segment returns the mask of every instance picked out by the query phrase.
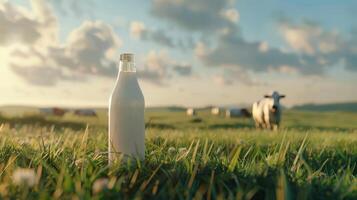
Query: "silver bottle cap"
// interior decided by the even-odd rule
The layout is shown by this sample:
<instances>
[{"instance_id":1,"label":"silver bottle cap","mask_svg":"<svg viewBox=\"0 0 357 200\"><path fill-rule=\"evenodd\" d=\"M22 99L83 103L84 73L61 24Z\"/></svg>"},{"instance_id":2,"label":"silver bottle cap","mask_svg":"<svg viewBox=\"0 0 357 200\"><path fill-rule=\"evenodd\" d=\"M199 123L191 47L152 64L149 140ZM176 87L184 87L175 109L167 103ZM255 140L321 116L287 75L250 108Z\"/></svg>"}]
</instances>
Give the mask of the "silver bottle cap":
<instances>
[{"instance_id":1,"label":"silver bottle cap","mask_svg":"<svg viewBox=\"0 0 357 200\"><path fill-rule=\"evenodd\" d=\"M129 62L134 62L134 54L130 53L124 53L120 55L120 61Z\"/></svg>"}]
</instances>

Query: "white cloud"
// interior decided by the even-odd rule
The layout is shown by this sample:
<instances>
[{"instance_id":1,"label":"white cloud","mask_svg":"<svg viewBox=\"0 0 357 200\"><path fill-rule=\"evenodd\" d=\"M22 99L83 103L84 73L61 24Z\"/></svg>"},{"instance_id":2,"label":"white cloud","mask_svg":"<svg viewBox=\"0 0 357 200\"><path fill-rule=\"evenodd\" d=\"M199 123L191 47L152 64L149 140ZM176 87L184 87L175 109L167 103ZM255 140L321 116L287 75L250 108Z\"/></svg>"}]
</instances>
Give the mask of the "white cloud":
<instances>
[{"instance_id":1,"label":"white cloud","mask_svg":"<svg viewBox=\"0 0 357 200\"><path fill-rule=\"evenodd\" d=\"M268 67L278 68L284 65L287 65L299 67L301 66L298 55L283 52L278 49L274 48L268 48L266 44L258 42L249 42L244 40L240 35L237 30L233 29L234 30L230 30L225 34L220 35L217 41L217 43L214 47L210 47L202 42L198 44L195 50L196 55L206 66L221 67L227 68L228 67L234 67L242 70L260 72L266 72L268 69Z\"/></svg>"},{"instance_id":2,"label":"white cloud","mask_svg":"<svg viewBox=\"0 0 357 200\"><path fill-rule=\"evenodd\" d=\"M248 86L259 86L268 85L264 82L259 80L257 80L250 75L247 71L239 68L233 67L228 67L222 70L223 73L215 75L212 77L214 82L215 83L219 85L231 85L238 82Z\"/></svg>"},{"instance_id":3,"label":"white cloud","mask_svg":"<svg viewBox=\"0 0 357 200\"><path fill-rule=\"evenodd\" d=\"M319 53L329 53L338 51L341 45L341 40L339 34L335 31L326 31L316 24L311 22L304 22L300 24L294 24L291 22L285 21L280 24L280 30L283 37L293 50L303 53L307 54L312 55Z\"/></svg>"},{"instance_id":4,"label":"white cloud","mask_svg":"<svg viewBox=\"0 0 357 200\"><path fill-rule=\"evenodd\" d=\"M56 84L59 79L63 78L62 71L57 68L52 68L45 66L33 66L24 68L24 67L14 64L12 67L15 73L16 73L22 77L27 81L30 83L37 85L41 85L52 86Z\"/></svg>"},{"instance_id":5,"label":"white cloud","mask_svg":"<svg viewBox=\"0 0 357 200\"><path fill-rule=\"evenodd\" d=\"M64 47L65 55L69 59L73 61L73 64L64 66L64 67L68 67L75 71L79 71L87 73L114 76L117 74L109 74L115 72L115 62L111 59L114 57L117 47L121 47L121 41L116 35L110 26L102 22L98 21L93 22L91 21L84 21L81 26L71 32Z\"/></svg>"},{"instance_id":6,"label":"white cloud","mask_svg":"<svg viewBox=\"0 0 357 200\"><path fill-rule=\"evenodd\" d=\"M143 64L143 68L137 71L138 75L140 78L148 81L158 85L163 85L167 84L167 80L175 74L182 76L187 76L191 75L192 71L192 66L187 64L182 64L171 58L169 56L166 51L160 50L162 51L157 51L151 50L145 57Z\"/></svg>"},{"instance_id":7,"label":"white cloud","mask_svg":"<svg viewBox=\"0 0 357 200\"><path fill-rule=\"evenodd\" d=\"M221 11L222 16L226 18L228 20L234 23L237 23L239 20L239 14L237 10L233 8L231 8L226 10L222 12Z\"/></svg>"},{"instance_id":8,"label":"white cloud","mask_svg":"<svg viewBox=\"0 0 357 200\"><path fill-rule=\"evenodd\" d=\"M198 42L196 45L195 49L194 50L195 55L198 57L202 57L209 54L208 50L210 49L205 45L206 44L202 42Z\"/></svg>"},{"instance_id":9,"label":"white cloud","mask_svg":"<svg viewBox=\"0 0 357 200\"><path fill-rule=\"evenodd\" d=\"M17 7L8 2L4 2L0 3L0 27L7 27L1 29L0 34L0 45L9 45L15 43L21 43L32 44L38 41L48 29L46 25L52 25L52 19L46 11L45 13L46 7L41 6L41 0L36 0L38 1L33 0L31 3L33 8L33 12L29 12L21 7Z\"/></svg>"},{"instance_id":10,"label":"white cloud","mask_svg":"<svg viewBox=\"0 0 357 200\"><path fill-rule=\"evenodd\" d=\"M349 70L357 70L357 38L356 34L352 32L349 37L347 36L343 36L335 30L327 30L316 23L308 21L304 21L301 23L295 23L291 21L285 20L280 23L280 30L282 35L286 42L292 50L294 52L300 55L304 58L315 59L315 66L310 64L309 68L315 68L319 67L321 68L320 72L331 66L341 63Z\"/></svg>"},{"instance_id":11,"label":"white cloud","mask_svg":"<svg viewBox=\"0 0 357 200\"><path fill-rule=\"evenodd\" d=\"M134 38L138 39L141 38L142 34L146 31L146 28L143 22L135 21L134 21L130 23L130 35Z\"/></svg>"},{"instance_id":12,"label":"white cloud","mask_svg":"<svg viewBox=\"0 0 357 200\"><path fill-rule=\"evenodd\" d=\"M167 54L167 52L163 51L158 52L154 51L150 51L146 57L144 63L145 63L144 68L144 70L140 72L140 76L144 78L154 78L158 81L159 81L164 78L166 78L168 71L168 67L171 63L169 62L171 62Z\"/></svg>"},{"instance_id":13,"label":"white cloud","mask_svg":"<svg viewBox=\"0 0 357 200\"><path fill-rule=\"evenodd\" d=\"M46 46L42 46L26 47L22 49L16 49L12 51L13 60L10 64L11 68L19 75L29 82L33 84L48 86L46 85L47 81L33 81L36 79L43 79L43 74L39 71L46 69L48 76L54 81L52 85L57 81L64 80L85 80L84 76L88 74L115 77L117 73L116 63L113 58L117 47L119 47L121 43L119 38L115 35L109 26L101 22L92 22L86 21L79 27L71 32L65 44ZM33 58L38 58L39 62L30 62ZM51 69L55 73L48 73Z\"/></svg>"},{"instance_id":14,"label":"white cloud","mask_svg":"<svg viewBox=\"0 0 357 200\"><path fill-rule=\"evenodd\" d=\"M65 80L85 80L86 75L93 74L112 77L116 76L117 70L116 64L114 58L117 48L121 46L121 41L109 25L99 21L85 21L77 28L71 32L64 43L58 42L58 33L59 29L57 20L50 6L44 0L31 0L32 10L27 10L19 6L14 6L7 2L0 4L0 24L10 28L0 32L1 36L0 45L7 45L7 64L12 70L26 81L32 84L47 86L55 85L58 81Z\"/></svg>"},{"instance_id":15,"label":"white cloud","mask_svg":"<svg viewBox=\"0 0 357 200\"><path fill-rule=\"evenodd\" d=\"M298 24L298 25L286 23L282 29L286 41L292 49L289 51L284 51L278 48L270 47L267 42L256 42L246 41L242 36L238 28L227 28L226 31L217 36L217 40L212 46L202 41L197 44L195 50L195 54L204 65L223 68L232 67L251 72L267 72L272 71L290 74L298 73L304 75L316 75L320 76L326 73L328 70L341 63L349 70L357 70L357 50L356 52L357 40L355 35L350 39L344 38L335 32L325 30L316 24L308 23Z\"/></svg>"},{"instance_id":16,"label":"white cloud","mask_svg":"<svg viewBox=\"0 0 357 200\"><path fill-rule=\"evenodd\" d=\"M165 20L175 24L175 26L187 31L200 32L202 40L196 43L194 53L199 60L206 66L217 67L223 69L229 67L234 67L240 70L248 72L261 72L265 73L271 71L288 74L315 75L320 76L324 74L330 69L338 64L343 63L346 69L357 70L357 40L355 35L350 39L344 38L336 31L326 30L319 25L315 23L305 21L299 24L295 24L289 21L282 21L279 25L279 29L284 40L290 48L285 51L279 47L269 46L267 41L249 41L244 38L237 23L239 20L239 13L233 6L232 1L224 0L158 0L154 0L152 6L151 14L159 19Z\"/></svg>"},{"instance_id":17,"label":"white cloud","mask_svg":"<svg viewBox=\"0 0 357 200\"><path fill-rule=\"evenodd\" d=\"M178 26L188 30L199 31L203 32L210 31L217 31L225 27L230 26L234 26L234 22L238 21L239 17L238 13L232 8L232 0L154 0L153 2L151 11L152 15L158 18L173 22Z\"/></svg>"},{"instance_id":18,"label":"white cloud","mask_svg":"<svg viewBox=\"0 0 357 200\"><path fill-rule=\"evenodd\" d=\"M130 35L132 38L139 39L143 41L151 41L163 46L173 48L179 48L183 49L192 48L193 46L192 42L191 42L190 38L180 39L176 39L170 36L171 35L166 31L159 29L156 30L151 28L147 28L143 22L137 21L132 21L129 28L130 30Z\"/></svg>"},{"instance_id":19,"label":"white cloud","mask_svg":"<svg viewBox=\"0 0 357 200\"><path fill-rule=\"evenodd\" d=\"M269 50L269 46L267 42L263 41L265 42L261 42L259 46L259 51L265 53L263 52L267 52Z\"/></svg>"}]
</instances>

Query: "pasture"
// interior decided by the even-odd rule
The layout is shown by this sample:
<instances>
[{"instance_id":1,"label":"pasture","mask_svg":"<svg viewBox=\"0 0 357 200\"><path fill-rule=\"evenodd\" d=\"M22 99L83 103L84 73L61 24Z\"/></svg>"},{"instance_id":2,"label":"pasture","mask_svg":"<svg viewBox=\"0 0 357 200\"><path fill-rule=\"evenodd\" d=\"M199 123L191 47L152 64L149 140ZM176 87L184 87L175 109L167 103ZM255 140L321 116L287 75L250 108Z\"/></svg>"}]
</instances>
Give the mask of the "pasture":
<instances>
[{"instance_id":1,"label":"pasture","mask_svg":"<svg viewBox=\"0 0 357 200\"><path fill-rule=\"evenodd\" d=\"M252 119L240 118L228 119L221 116L211 116L207 110L199 110L197 116L191 117L186 116L185 111L171 111L167 109L149 109L146 113L146 158L143 162L130 160L110 167L107 166L107 127L106 112L102 110L98 111L98 117L78 117L67 114L63 118L53 117L45 117L29 113L13 116L3 114L0 119L0 199L147 199L152 198L169 199L357 199L357 113L339 112L318 112L284 111L281 130L274 132L254 129ZM30 169L23 173L22 168Z\"/></svg>"}]
</instances>

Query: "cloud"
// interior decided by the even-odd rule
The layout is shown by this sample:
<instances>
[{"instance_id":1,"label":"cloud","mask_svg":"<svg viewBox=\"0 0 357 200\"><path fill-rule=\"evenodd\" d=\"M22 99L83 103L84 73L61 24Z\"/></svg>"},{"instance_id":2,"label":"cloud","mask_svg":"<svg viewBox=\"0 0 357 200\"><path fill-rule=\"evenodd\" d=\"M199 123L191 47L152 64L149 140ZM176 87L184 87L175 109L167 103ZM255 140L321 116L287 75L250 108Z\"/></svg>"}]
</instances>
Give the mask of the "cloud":
<instances>
[{"instance_id":1,"label":"cloud","mask_svg":"<svg viewBox=\"0 0 357 200\"><path fill-rule=\"evenodd\" d=\"M0 43L0 45L10 45L8 49L8 54L12 60L8 64L15 73L31 84L45 86L51 86L62 80L78 80L83 81L85 75L98 75L111 77L115 77L117 73L116 63L112 58L115 56L116 50L121 45L121 41L109 25L99 21L85 21L77 28L71 32L64 43L60 43L57 38L58 32L58 22L51 9L43 0L31 0L32 10L28 11L20 7L15 7L8 3L0 4L0 23L5 24L11 28L1 32L4 36L2 38L5 42ZM35 39L19 40L13 41L10 37L16 37L13 39L24 38L27 33L31 31L38 34ZM14 27L22 25L18 19L26 19L26 27L22 27L20 31ZM3 19L1 16L7 16Z\"/></svg>"},{"instance_id":2,"label":"cloud","mask_svg":"<svg viewBox=\"0 0 357 200\"><path fill-rule=\"evenodd\" d=\"M173 69L176 73L177 72L178 75L184 76L188 76L192 74L192 66L191 66L187 64L178 64L174 65Z\"/></svg>"},{"instance_id":3,"label":"cloud","mask_svg":"<svg viewBox=\"0 0 357 200\"><path fill-rule=\"evenodd\" d=\"M132 21L130 25L130 33L132 37L146 41L153 41L164 46L171 47L171 48L176 46L175 45L173 39L167 35L164 31L160 30L155 30L147 29L144 24L144 23L136 21Z\"/></svg>"},{"instance_id":4,"label":"cloud","mask_svg":"<svg viewBox=\"0 0 357 200\"><path fill-rule=\"evenodd\" d=\"M262 42L260 43L258 48L260 52L267 52L269 50L269 46L267 42Z\"/></svg>"},{"instance_id":5,"label":"cloud","mask_svg":"<svg viewBox=\"0 0 357 200\"><path fill-rule=\"evenodd\" d=\"M8 65L13 72L21 77L27 82L34 85L43 86L52 86L61 81L85 81L88 75L96 75L110 77L115 77L117 74L117 67L114 59L117 48L121 46L121 40L114 32L110 26L100 21L85 21L78 27L71 31L64 42L59 42L57 38L59 28L57 20L50 6L39 0L31 2L32 10L26 10L20 7L16 7L9 4L6 6L16 9L25 11L16 13L21 19L26 17L34 22L31 27L39 33L36 39L26 42L9 42L8 54L11 59ZM190 76L192 72L192 68L190 64L178 62L170 57L165 51L151 51L146 56L141 68L138 71L138 76L143 79L158 85L165 85L172 76ZM131 24L131 32L133 36L157 42L167 46L179 46L172 42L171 38L157 31L148 29L142 24L137 22ZM10 26L13 21L6 19ZM9 13L11 10L2 11L2 13Z\"/></svg>"},{"instance_id":6,"label":"cloud","mask_svg":"<svg viewBox=\"0 0 357 200\"><path fill-rule=\"evenodd\" d=\"M337 31L328 31L324 30L317 24L312 22L306 21L300 24L295 24L289 21L284 21L280 23L280 31L284 39L289 45L293 49L301 53L312 55L320 53L324 54L326 53L330 53L338 51L342 43L341 39Z\"/></svg>"},{"instance_id":7,"label":"cloud","mask_svg":"<svg viewBox=\"0 0 357 200\"><path fill-rule=\"evenodd\" d=\"M225 10L221 12L222 16L225 17L225 18L233 23L237 23L239 20L239 14L237 10L233 8L232 8Z\"/></svg>"},{"instance_id":8,"label":"cloud","mask_svg":"<svg viewBox=\"0 0 357 200\"><path fill-rule=\"evenodd\" d=\"M142 40L143 41L151 41L156 43L157 44L171 48L177 48L184 49L191 48L194 46L192 40L190 39L179 39L177 40L172 37L165 31L160 29L156 30L147 28L143 22L136 21L132 21L130 24L130 34L133 38Z\"/></svg>"},{"instance_id":9,"label":"cloud","mask_svg":"<svg viewBox=\"0 0 357 200\"><path fill-rule=\"evenodd\" d=\"M342 36L338 31L334 30L331 31L323 29L319 24L306 20L301 23L295 23L286 19L280 21L280 31L285 41L292 50L303 57L309 56L314 57L317 61L316 63L324 69L342 62L347 70L357 70L357 38L356 34L351 33L350 36Z\"/></svg>"},{"instance_id":10,"label":"cloud","mask_svg":"<svg viewBox=\"0 0 357 200\"><path fill-rule=\"evenodd\" d=\"M142 22L137 21L133 21L132 23L131 21L130 28L130 35L135 38L141 38L144 33L146 32L146 28L144 23Z\"/></svg>"},{"instance_id":11,"label":"cloud","mask_svg":"<svg viewBox=\"0 0 357 200\"><path fill-rule=\"evenodd\" d=\"M215 83L228 85L238 81L244 84L258 85L262 84L250 77L249 72L266 72L272 70L286 72L284 70L280 70L280 68L286 69L291 66L301 65L300 61L308 62L312 62L311 60L305 61L305 58L301 58L296 55L283 52L276 48L270 47L267 42L248 42L242 36L238 25L239 19L239 13L234 7L234 1L228 0L195 0L191 1L187 0L154 0L152 5L151 14L156 17L171 22L185 30L199 32L203 34L202 40L196 43L194 51L195 55L205 66L219 67L223 73L212 77ZM145 29L143 25L136 25L136 33L141 32ZM209 43L215 44L213 48Z\"/></svg>"},{"instance_id":12,"label":"cloud","mask_svg":"<svg viewBox=\"0 0 357 200\"><path fill-rule=\"evenodd\" d=\"M284 65L295 66L300 64L299 58L295 55L283 52L277 49L273 48L262 47L262 43L258 42L248 42L243 39L235 30L229 30L227 33L220 35L217 41L217 45L215 47L211 48L207 46L203 43L198 43L195 50L196 55L205 65L210 66L231 67L235 67L246 70L260 72L268 71L268 67L273 68L278 68Z\"/></svg>"},{"instance_id":13,"label":"cloud","mask_svg":"<svg viewBox=\"0 0 357 200\"><path fill-rule=\"evenodd\" d=\"M195 0L191 1L187 0L154 0L152 4L151 14L159 19L165 20L184 30L191 31L195 31L203 34L203 40L196 43L194 52L197 58L206 66L220 67L223 71L227 68L235 68L247 72L276 72L290 74L313 75L321 76L333 67L342 63L348 70L357 70L357 41L357 35L350 38L344 37L335 30L327 30L316 23L306 20L301 23L295 23L285 19L279 21L278 29L283 39L289 47L288 51L269 45L267 41L248 41L243 37L238 25L239 19L239 13L233 6L234 1L224 0ZM227 79L227 75L222 75L225 81Z\"/></svg>"},{"instance_id":14,"label":"cloud","mask_svg":"<svg viewBox=\"0 0 357 200\"><path fill-rule=\"evenodd\" d=\"M213 82L219 85L225 86L228 85L232 85L233 83L233 81L232 80L228 78L223 75L219 74L221 75L214 75L213 78Z\"/></svg>"},{"instance_id":15,"label":"cloud","mask_svg":"<svg viewBox=\"0 0 357 200\"><path fill-rule=\"evenodd\" d=\"M163 85L167 84L167 80L174 75L186 76L190 76L192 73L192 66L187 64L181 64L169 57L166 51L151 51L145 56L143 68L137 70L138 77L142 79L158 85Z\"/></svg>"},{"instance_id":16,"label":"cloud","mask_svg":"<svg viewBox=\"0 0 357 200\"><path fill-rule=\"evenodd\" d=\"M282 25L281 30L285 40L291 48L291 51L283 51L277 48L269 46L267 42L249 42L244 39L238 30L233 28L227 29L217 37L216 45L212 47L200 41L196 46L195 50L195 54L204 65L209 66L224 67L222 68L233 67L246 71L257 72L262 72L277 71L281 73L299 73L303 75L322 75L329 69L341 62L345 64L346 69L354 70L357 69L357 59L356 42L343 38L335 32L324 30L316 24L308 23L310 24L297 24L290 25L286 24Z\"/></svg>"},{"instance_id":17,"label":"cloud","mask_svg":"<svg viewBox=\"0 0 357 200\"><path fill-rule=\"evenodd\" d=\"M50 11L49 13L49 7L45 4L43 0L32 0L31 3L33 8L33 12L29 12L23 8L14 6L8 2L4 2L0 3L0 27L7 27L0 30L0 45L9 45L15 43L20 43L33 44L39 40L45 40L44 42L51 40L52 42L57 40L57 36L54 29L57 25L54 17Z\"/></svg>"},{"instance_id":18,"label":"cloud","mask_svg":"<svg viewBox=\"0 0 357 200\"><path fill-rule=\"evenodd\" d=\"M255 79L245 70L243 70L239 68L232 67L228 67L223 70L223 73L215 75L212 77L214 82L215 83L219 85L231 85L237 82L241 83L245 85L254 86L260 86L267 85L267 83Z\"/></svg>"},{"instance_id":19,"label":"cloud","mask_svg":"<svg viewBox=\"0 0 357 200\"><path fill-rule=\"evenodd\" d=\"M64 71L68 74L97 75L112 77L116 77L117 71L116 62L110 58L114 56L115 49L120 45L120 40L114 34L109 26L101 22L92 22L86 21L79 27L71 32L65 44L40 48L42 47L26 48L22 50L18 49L10 54L18 61L13 61L11 64L11 68L19 75L32 84L41 85L46 85L47 81L36 81L32 78L26 77L29 76L35 77L38 79L42 79L44 74L39 72L47 68L46 72L48 76L53 78L53 81L66 80L72 80L63 75ZM36 56L40 59L34 66L33 62L23 62L24 59L35 58ZM52 71L57 73L48 73ZM20 59L22 63L18 63ZM49 86L54 84L48 84Z\"/></svg>"},{"instance_id":20,"label":"cloud","mask_svg":"<svg viewBox=\"0 0 357 200\"><path fill-rule=\"evenodd\" d=\"M196 31L216 31L226 27L234 26L234 23L238 21L239 17L238 12L232 8L228 8L232 5L232 0L154 0L152 5L151 12L152 15L158 18L173 22L177 25L187 30Z\"/></svg>"},{"instance_id":21,"label":"cloud","mask_svg":"<svg viewBox=\"0 0 357 200\"><path fill-rule=\"evenodd\" d=\"M170 65L170 61L168 57L166 52L162 51L158 52L154 51L150 51L144 60L145 65L144 63L143 69L137 71L138 77L142 78L142 79L150 81L156 84L157 84L161 85L164 80L165 79L169 76L168 71L168 66Z\"/></svg>"},{"instance_id":22,"label":"cloud","mask_svg":"<svg viewBox=\"0 0 357 200\"><path fill-rule=\"evenodd\" d=\"M116 65L114 61L109 58L114 57L116 50L121 44L120 40L113 31L110 26L102 22L98 21L93 22L89 21L85 21L80 27L72 31L69 36L63 50L64 60L71 60L73 65L63 65L63 67L67 67L74 71L78 71L83 73L96 74L110 76L116 76ZM57 60L58 65L62 60L57 57L56 62Z\"/></svg>"},{"instance_id":23,"label":"cloud","mask_svg":"<svg viewBox=\"0 0 357 200\"><path fill-rule=\"evenodd\" d=\"M25 79L26 81L35 85L42 85L51 86L55 85L60 78L62 78L62 71L56 68L50 68L46 66L33 66L25 68L24 67L13 64L12 67L15 73L16 73Z\"/></svg>"}]
</instances>

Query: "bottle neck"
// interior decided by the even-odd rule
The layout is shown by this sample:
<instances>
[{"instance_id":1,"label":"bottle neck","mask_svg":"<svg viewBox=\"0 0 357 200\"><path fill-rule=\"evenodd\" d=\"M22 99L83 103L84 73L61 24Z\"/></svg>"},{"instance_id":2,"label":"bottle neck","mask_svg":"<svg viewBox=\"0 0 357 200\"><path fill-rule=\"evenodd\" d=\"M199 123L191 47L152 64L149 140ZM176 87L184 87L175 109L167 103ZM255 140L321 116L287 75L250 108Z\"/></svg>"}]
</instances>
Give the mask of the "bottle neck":
<instances>
[{"instance_id":1,"label":"bottle neck","mask_svg":"<svg viewBox=\"0 0 357 200\"><path fill-rule=\"evenodd\" d=\"M124 61L120 61L119 64L119 72L136 72L135 62L134 64L134 62Z\"/></svg>"}]
</instances>

